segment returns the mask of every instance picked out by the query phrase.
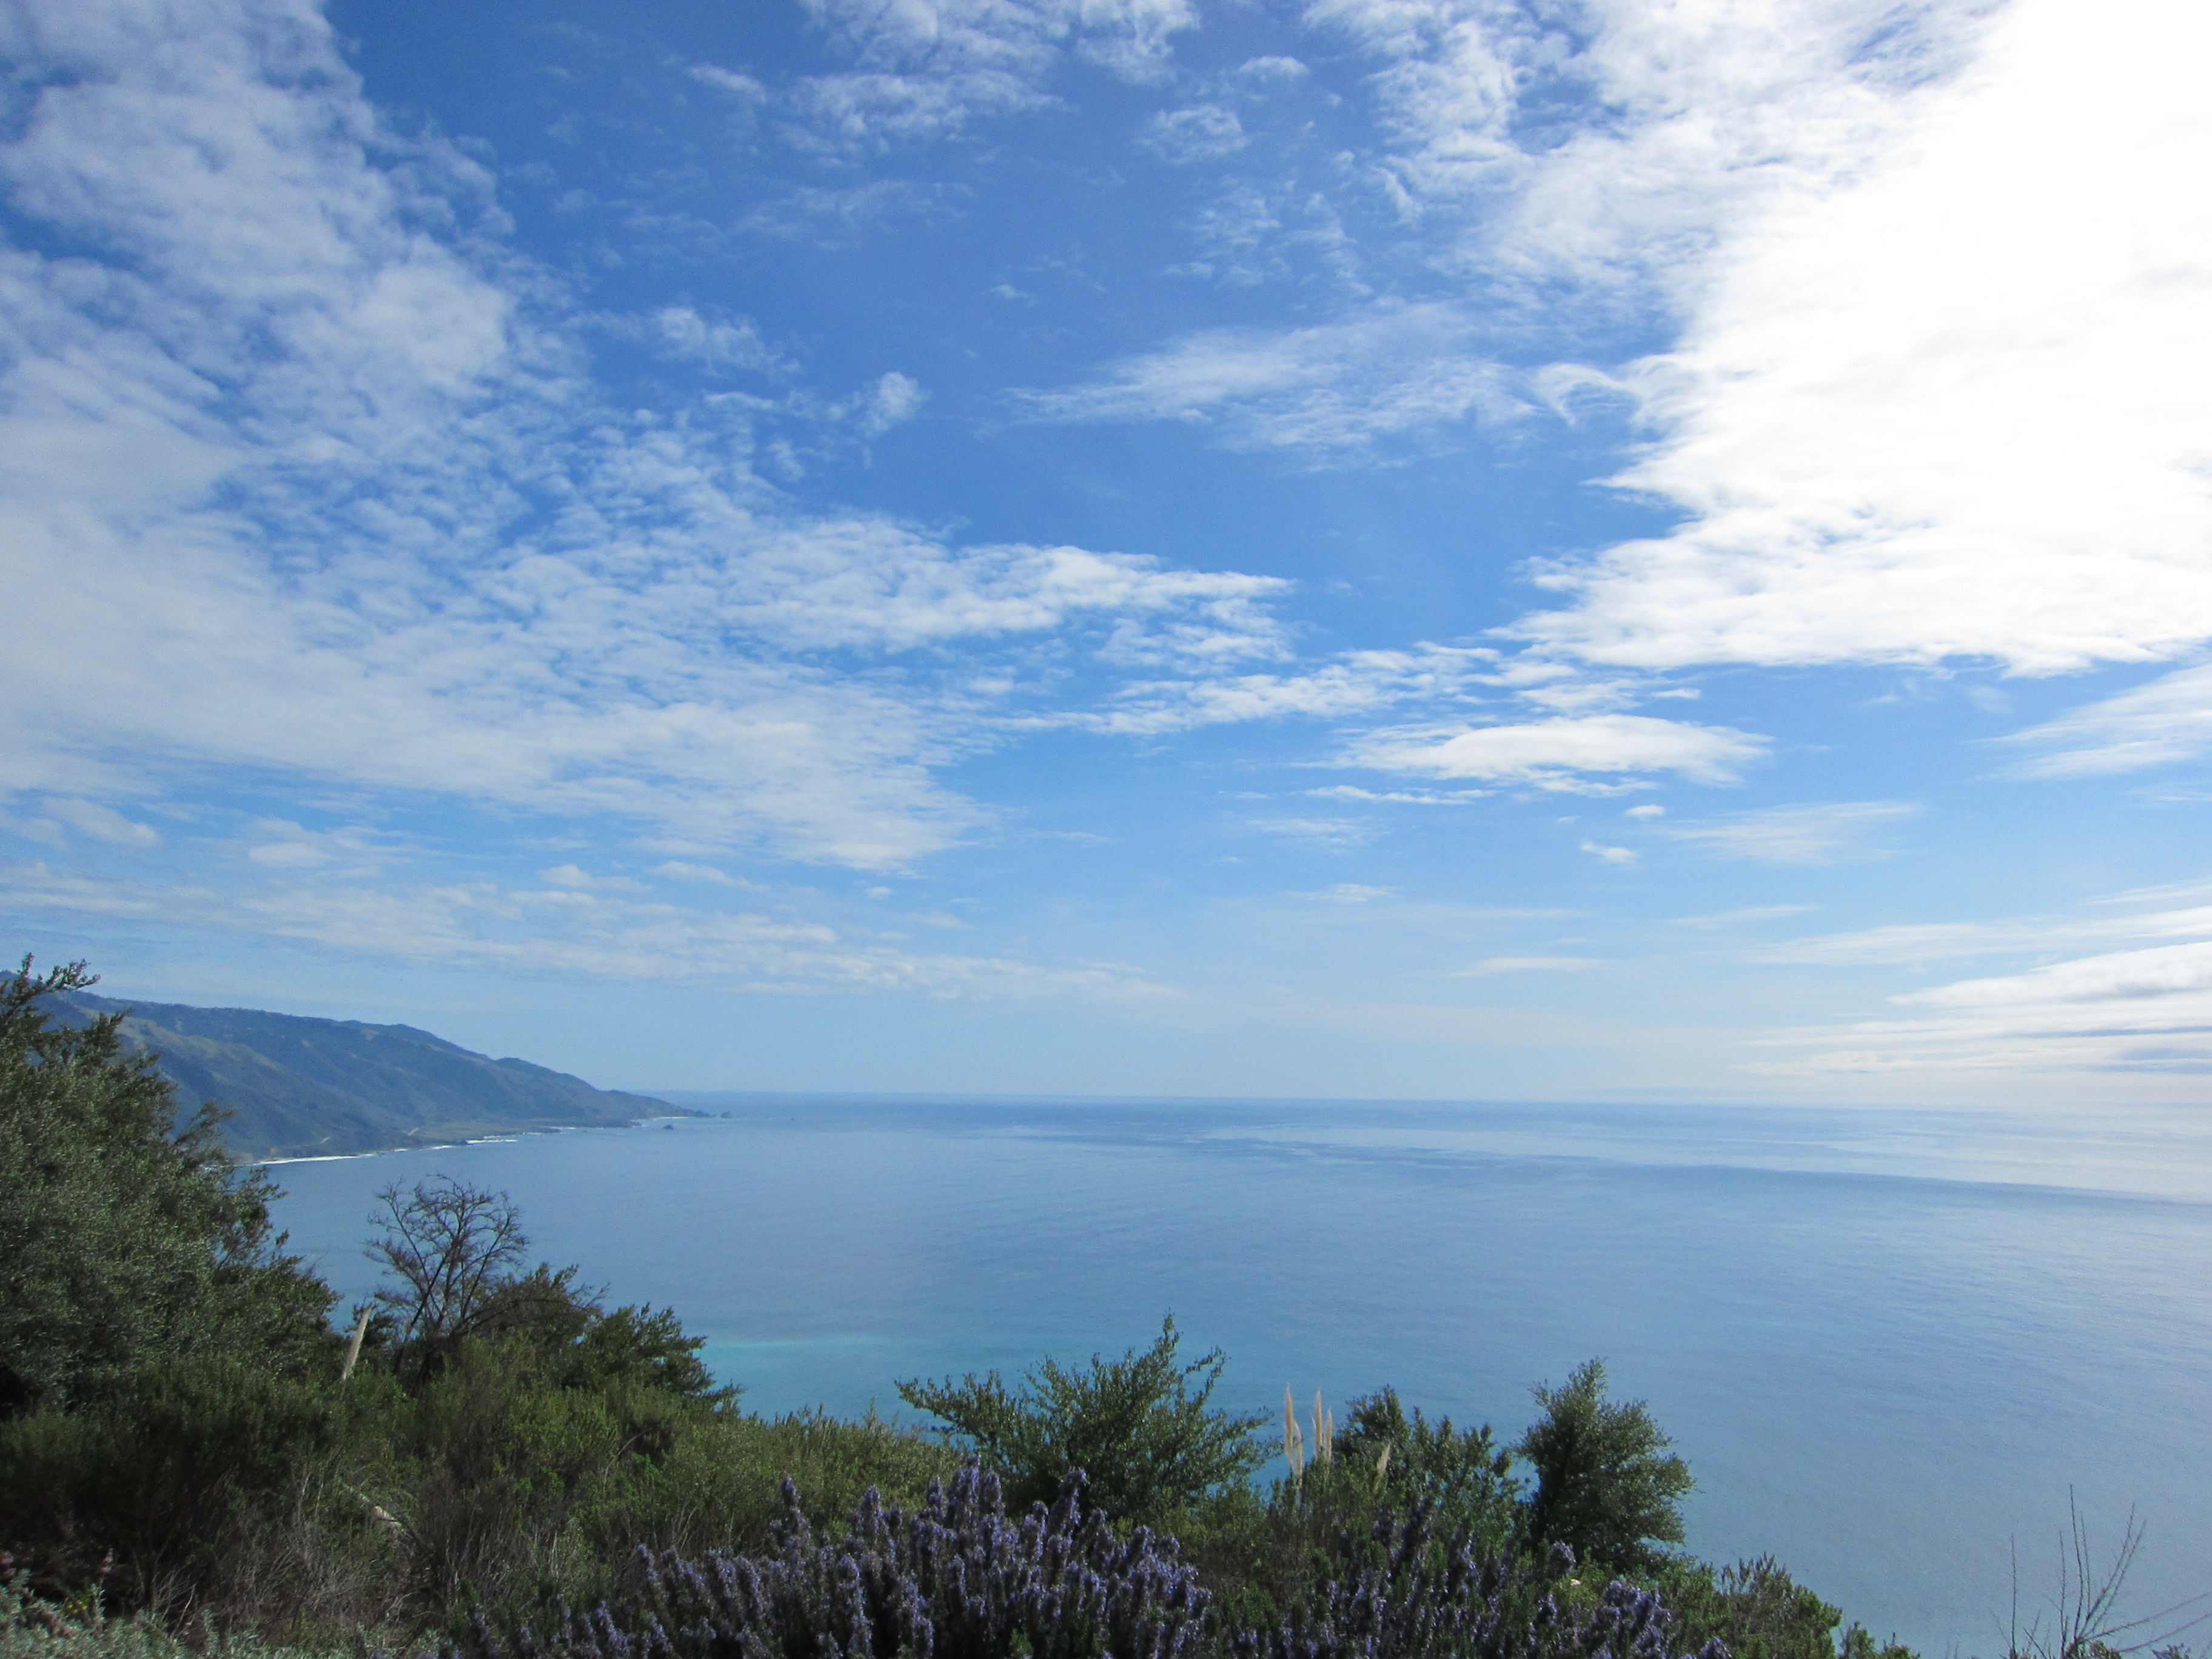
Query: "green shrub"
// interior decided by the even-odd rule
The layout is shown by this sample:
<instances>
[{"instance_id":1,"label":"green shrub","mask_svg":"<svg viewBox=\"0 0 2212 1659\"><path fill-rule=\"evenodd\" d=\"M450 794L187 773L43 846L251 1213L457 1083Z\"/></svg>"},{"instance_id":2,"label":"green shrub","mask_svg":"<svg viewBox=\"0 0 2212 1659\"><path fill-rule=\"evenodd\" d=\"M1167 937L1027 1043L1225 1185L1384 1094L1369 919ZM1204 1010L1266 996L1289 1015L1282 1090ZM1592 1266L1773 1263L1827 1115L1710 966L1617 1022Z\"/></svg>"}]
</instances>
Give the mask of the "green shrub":
<instances>
[{"instance_id":1,"label":"green shrub","mask_svg":"<svg viewBox=\"0 0 2212 1659\"><path fill-rule=\"evenodd\" d=\"M124 1391L73 1413L46 1409L0 1422L0 1492L5 1492L5 1536L41 1584L64 1592L90 1583L104 1557L114 1558L107 1588L119 1611L146 1607L173 1617L237 1594L249 1563L265 1571L257 1543L284 1528L333 1445L333 1425L326 1394L234 1356L201 1355L141 1369Z\"/></svg>"},{"instance_id":2,"label":"green shrub","mask_svg":"<svg viewBox=\"0 0 2212 1659\"><path fill-rule=\"evenodd\" d=\"M1270 1419L1266 1413L1243 1416L1211 1407L1209 1401L1227 1361L1218 1349L1188 1363L1177 1359L1179 1337L1170 1316L1151 1347L1110 1362L1094 1353L1087 1369L1067 1368L1048 1358L1026 1375L1020 1392L1010 1394L997 1373L933 1383L914 1379L896 1384L903 1400L945 1422L945 1433L972 1447L1004 1484L1007 1501L1018 1507L1053 1498L1071 1471L1085 1471L1091 1499L1119 1521L1150 1522L1178 1513L1253 1474L1270 1454L1255 1432Z\"/></svg>"},{"instance_id":3,"label":"green shrub","mask_svg":"<svg viewBox=\"0 0 2212 1659\"><path fill-rule=\"evenodd\" d=\"M1641 1401L1617 1402L1606 1399L1603 1362L1593 1358L1556 1389L1539 1385L1533 1392L1544 1413L1514 1450L1534 1468L1538 1486L1526 1510L1527 1533L1538 1549L1564 1542L1587 1566L1618 1573L1650 1572L1667 1559L1655 1545L1680 1543L1685 1535L1678 1504L1693 1485L1687 1464L1666 1450L1671 1444Z\"/></svg>"},{"instance_id":4,"label":"green shrub","mask_svg":"<svg viewBox=\"0 0 2212 1659\"><path fill-rule=\"evenodd\" d=\"M1676 1558L1667 1562L1655 1577L1686 1648L1702 1647L1710 1638L1719 1638L1735 1659L1837 1659L1839 1611L1800 1584L1771 1555L1718 1569L1704 1563Z\"/></svg>"},{"instance_id":5,"label":"green shrub","mask_svg":"<svg viewBox=\"0 0 2212 1659\"><path fill-rule=\"evenodd\" d=\"M0 975L0 1416L97 1401L126 1387L137 1369L208 1352L251 1354L255 1366L301 1376L334 1364L337 1339L325 1322L332 1294L272 1237L267 1206L274 1189L259 1171L241 1173L220 1144L218 1109L208 1105L179 1128L174 1088L154 1070L151 1057L125 1051L117 1014L76 1029L52 1024L36 1004L43 994L96 983L78 963L33 977L27 956L16 973Z\"/></svg>"}]
</instances>

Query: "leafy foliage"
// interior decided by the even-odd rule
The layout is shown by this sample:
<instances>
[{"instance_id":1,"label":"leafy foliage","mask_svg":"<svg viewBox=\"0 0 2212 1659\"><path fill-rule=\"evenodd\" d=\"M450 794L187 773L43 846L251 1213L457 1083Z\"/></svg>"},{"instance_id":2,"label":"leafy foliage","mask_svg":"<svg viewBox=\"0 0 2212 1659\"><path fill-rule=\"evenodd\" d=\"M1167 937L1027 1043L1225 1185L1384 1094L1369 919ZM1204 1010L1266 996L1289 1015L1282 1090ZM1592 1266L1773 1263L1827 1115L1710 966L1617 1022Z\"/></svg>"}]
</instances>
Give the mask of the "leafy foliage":
<instances>
[{"instance_id":1,"label":"leafy foliage","mask_svg":"<svg viewBox=\"0 0 2212 1659\"><path fill-rule=\"evenodd\" d=\"M1671 1659L1681 1650L1671 1638L1671 1617L1656 1593L1615 1580L1583 1611L1564 1610L1551 1589L1574 1565L1572 1551L1557 1545L1541 1569L1523 1556L1480 1552L1465 1533L1441 1541L1432 1531L1430 1510L1419 1504L1409 1512L1384 1510L1376 1518L1362 1570L1322 1585L1310 1601L1272 1629L1231 1631L1222 1644L1230 1659ZM1718 1645L1706 1649L1699 1659L1729 1659Z\"/></svg>"},{"instance_id":2,"label":"leafy foliage","mask_svg":"<svg viewBox=\"0 0 2212 1659\"><path fill-rule=\"evenodd\" d=\"M1490 1425L1456 1431L1449 1418L1431 1424L1417 1407L1409 1416L1394 1389L1387 1389L1349 1403L1346 1430L1338 1437L1336 1456L1362 1470L1378 1469L1377 1496L1382 1504L1408 1512L1419 1508L1431 1514L1437 1532L1465 1537L1480 1553L1498 1554L1513 1547L1523 1488L1510 1472L1513 1454L1497 1446Z\"/></svg>"},{"instance_id":3,"label":"leafy foliage","mask_svg":"<svg viewBox=\"0 0 2212 1659\"><path fill-rule=\"evenodd\" d=\"M1565 1543L1579 1559L1617 1571L1651 1571L1667 1559L1654 1545L1680 1543L1685 1535L1678 1503L1693 1485L1687 1464L1667 1451L1671 1443L1641 1401L1615 1402L1606 1398L1604 1364L1595 1358L1577 1369L1564 1385L1532 1390L1544 1413L1515 1449L1534 1468L1538 1486L1528 1508L1528 1531L1538 1544Z\"/></svg>"},{"instance_id":4,"label":"leafy foliage","mask_svg":"<svg viewBox=\"0 0 2212 1659\"><path fill-rule=\"evenodd\" d=\"M74 1028L52 1024L37 1006L40 997L95 983L79 963L33 976L28 956L17 973L0 978L0 1417L47 1406L65 1408L115 1396L143 1367L216 1351L252 1355L259 1366L297 1376L327 1358L337 1341L324 1322L332 1295L272 1237L267 1205L273 1190L260 1171L241 1174L219 1144L220 1111L205 1106L179 1128L174 1091L144 1055L127 1052L118 1037L119 1013Z\"/></svg>"},{"instance_id":5,"label":"leafy foliage","mask_svg":"<svg viewBox=\"0 0 2212 1659\"><path fill-rule=\"evenodd\" d=\"M1238 1415L1211 1407L1211 1397L1227 1361L1218 1349L1188 1363L1177 1358L1179 1335L1170 1316L1152 1346L1111 1362L1094 1354L1087 1369L1068 1368L1048 1358L1026 1375L1023 1389L1010 1393L997 1373L933 1383L912 1379L896 1385L905 1401L938 1418L976 1451L1017 1503L1044 1501L1075 1471L1085 1471L1097 1502L1116 1518L1158 1522L1256 1471L1270 1453L1256 1435L1268 1414Z\"/></svg>"},{"instance_id":6,"label":"leafy foliage","mask_svg":"<svg viewBox=\"0 0 2212 1659\"><path fill-rule=\"evenodd\" d=\"M1837 1659L1840 1612L1795 1580L1778 1562L1770 1555L1720 1568L1677 1557L1667 1563L1656 1577L1680 1629L1697 1642L1718 1639L1735 1659Z\"/></svg>"}]
</instances>

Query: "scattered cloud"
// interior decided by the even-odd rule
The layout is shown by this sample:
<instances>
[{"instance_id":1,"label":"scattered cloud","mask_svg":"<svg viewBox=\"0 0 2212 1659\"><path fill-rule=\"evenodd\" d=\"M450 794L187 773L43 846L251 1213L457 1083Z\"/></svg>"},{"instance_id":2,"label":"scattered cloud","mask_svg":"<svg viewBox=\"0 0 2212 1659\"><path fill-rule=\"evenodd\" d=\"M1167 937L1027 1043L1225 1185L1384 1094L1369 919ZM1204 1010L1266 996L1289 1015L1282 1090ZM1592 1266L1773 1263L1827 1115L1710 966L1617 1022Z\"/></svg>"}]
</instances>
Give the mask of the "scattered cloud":
<instances>
[{"instance_id":1,"label":"scattered cloud","mask_svg":"<svg viewBox=\"0 0 2212 1659\"><path fill-rule=\"evenodd\" d=\"M1151 734L1218 725L1291 717L1340 719L1378 711L1409 700L1454 700L1485 674L1495 654L1486 650L1422 644L1407 651L1355 651L1303 673L1261 673L1137 682L1116 692L1106 708L1063 717L1060 722L1113 732ZM1278 636L1228 625L1186 642L1178 631L1160 641L1161 654L1171 650L1188 662L1247 654L1288 654Z\"/></svg>"},{"instance_id":2,"label":"scattered cloud","mask_svg":"<svg viewBox=\"0 0 2212 1659\"><path fill-rule=\"evenodd\" d=\"M1376 791L1346 784L1313 788L1304 793L1310 798L1366 802L1433 805L1463 805L1488 797L1495 792L1480 789L1444 791L1420 790Z\"/></svg>"},{"instance_id":3,"label":"scattered cloud","mask_svg":"<svg viewBox=\"0 0 2212 1659\"><path fill-rule=\"evenodd\" d=\"M1816 907L1802 904L1778 904L1748 907L1703 915L1673 918L1674 925L1706 929L1779 919L1808 912Z\"/></svg>"},{"instance_id":4,"label":"scattered cloud","mask_svg":"<svg viewBox=\"0 0 2212 1659\"><path fill-rule=\"evenodd\" d=\"M2198 665L2173 672L2125 693L2085 706L2044 725L2014 734L2008 741L2047 750L2015 769L2025 775L2053 777L2106 775L2193 758L2212 749L2212 665Z\"/></svg>"},{"instance_id":5,"label":"scattered cloud","mask_svg":"<svg viewBox=\"0 0 2212 1659\"><path fill-rule=\"evenodd\" d=\"M179 921L209 935L309 943L398 961L450 963L650 981L702 980L750 993L902 994L937 1000L1154 999L1170 993L1126 963L1047 965L1012 957L917 954L813 921L751 913L705 910L644 901L589 879L535 891L486 882L379 885L276 880L240 890L90 878L33 863L0 870L0 896L16 912L114 919Z\"/></svg>"},{"instance_id":6,"label":"scattered cloud","mask_svg":"<svg viewBox=\"0 0 2212 1659\"><path fill-rule=\"evenodd\" d=\"M1247 139L1236 112L1218 104L1205 104L1154 113L1139 132L1139 145L1170 163L1184 165L1223 158L1243 148Z\"/></svg>"},{"instance_id":7,"label":"scattered cloud","mask_svg":"<svg viewBox=\"0 0 2212 1659\"><path fill-rule=\"evenodd\" d=\"M641 320L638 330L663 356L715 370L769 371L786 366L783 358L763 340L753 320L746 317L726 320L708 317L690 306L664 307Z\"/></svg>"},{"instance_id":8,"label":"scattered cloud","mask_svg":"<svg viewBox=\"0 0 2212 1659\"><path fill-rule=\"evenodd\" d=\"M1603 964L1598 959L1561 956L1492 957L1455 971L1454 976L1484 976L1494 975L1538 972L1574 972Z\"/></svg>"},{"instance_id":9,"label":"scattered cloud","mask_svg":"<svg viewBox=\"0 0 2212 1659\"><path fill-rule=\"evenodd\" d=\"M1285 817L1251 820L1251 827L1279 841L1310 849L1333 853L1349 851L1373 842L1382 832L1377 826L1361 820L1336 818Z\"/></svg>"},{"instance_id":10,"label":"scattered cloud","mask_svg":"<svg viewBox=\"0 0 2212 1659\"><path fill-rule=\"evenodd\" d=\"M1297 894L1293 896L1330 903L1351 905L1364 904L1395 896L1399 890L1357 883L1340 883L1321 890Z\"/></svg>"},{"instance_id":11,"label":"scattered cloud","mask_svg":"<svg viewBox=\"0 0 2212 1659\"><path fill-rule=\"evenodd\" d=\"M841 414L848 414L863 436L872 439L916 416L929 394L915 380L897 371L887 372Z\"/></svg>"},{"instance_id":12,"label":"scattered cloud","mask_svg":"<svg viewBox=\"0 0 2212 1659\"><path fill-rule=\"evenodd\" d=\"M1619 846L1607 845L1586 839L1580 842L1580 850L1596 857L1607 864L1623 866L1633 865L1640 862L1640 854L1634 849Z\"/></svg>"},{"instance_id":13,"label":"scattered cloud","mask_svg":"<svg viewBox=\"0 0 2212 1659\"><path fill-rule=\"evenodd\" d=\"M1902 924L1786 941L1761 952L1764 961L1813 964L1910 964L1996 956L2060 951L2125 941L2212 938L2212 903L2115 915L2030 918L1980 922Z\"/></svg>"},{"instance_id":14,"label":"scattered cloud","mask_svg":"<svg viewBox=\"0 0 2212 1659\"><path fill-rule=\"evenodd\" d=\"M1071 422L1174 421L1205 429L1231 448L1302 450L1322 455L1344 454L1469 418L1495 422L1515 420L1529 409L1516 374L1474 348L1477 323L1454 305L1430 302L1381 307L1348 319L1287 330L1214 330L1187 336L1162 350L1110 364L1101 377L1084 386L1017 393L1017 406L1037 420Z\"/></svg>"},{"instance_id":15,"label":"scattered cloud","mask_svg":"<svg viewBox=\"0 0 2212 1659\"><path fill-rule=\"evenodd\" d=\"M615 892L634 892L646 890L646 884L632 878L619 876L597 876L572 862L538 871L538 878L551 886L574 891Z\"/></svg>"},{"instance_id":16,"label":"scattered cloud","mask_svg":"<svg viewBox=\"0 0 2212 1659\"><path fill-rule=\"evenodd\" d=\"M892 228L902 218L929 222L951 216L969 191L957 185L878 178L858 185L832 188L805 185L753 209L737 222L739 230L758 235L811 243L826 248L851 247Z\"/></svg>"},{"instance_id":17,"label":"scattered cloud","mask_svg":"<svg viewBox=\"0 0 2212 1659\"><path fill-rule=\"evenodd\" d=\"M752 76L704 63L690 65L684 72L691 78L747 101L758 102L769 95L763 83Z\"/></svg>"},{"instance_id":18,"label":"scattered cloud","mask_svg":"<svg viewBox=\"0 0 2212 1659\"><path fill-rule=\"evenodd\" d=\"M1771 1040L1773 1046L1804 1048L1810 1052L1796 1060L1754 1062L1753 1069L1789 1074L1916 1072L2098 1073L2101 1072L2212 1073L2212 940L2106 954L2051 963L2025 973L1965 981L1891 998L1899 1006L1931 1011L1926 1018L1864 1022L1838 1030L1785 1032Z\"/></svg>"},{"instance_id":19,"label":"scattered cloud","mask_svg":"<svg viewBox=\"0 0 2212 1659\"><path fill-rule=\"evenodd\" d=\"M1766 739L1728 727L1704 726L1638 715L1605 714L1548 719L1522 724L1472 727L1425 727L1378 731L1355 740L1346 754L1348 763L1380 770L1523 783L1553 790L1585 787L1577 775L1668 772L1697 781L1718 784L1734 781L1742 768L1765 757Z\"/></svg>"},{"instance_id":20,"label":"scattered cloud","mask_svg":"<svg viewBox=\"0 0 2212 1659\"><path fill-rule=\"evenodd\" d=\"M149 826L131 819L108 807L92 801L64 797L46 799L40 806L44 817L64 825L81 835L113 845L140 848L160 846L162 837Z\"/></svg>"},{"instance_id":21,"label":"scattered cloud","mask_svg":"<svg viewBox=\"0 0 2212 1659\"><path fill-rule=\"evenodd\" d=\"M1768 808L1724 819L1668 824L1662 833L1722 856L1774 864L1821 865L1893 857L1895 849L1872 843L1869 838L1917 814L1920 808L1906 802L1857 802Z\"/></svg>"},{"instance_id":22,"label":"scattered cloud","mask_svg":"<svg viewBox=\"0 0 2212 1659\"><path fill-rule=\"evenodd\" d=\"M715 866L679 860L667 860L653 867L651 873L672 879L762 891L757 884L732 875Z\"/></svg>"},{"instance_id":23,"label":"scattered cloud","mask_svg":"<svg viewBox=\"0 0 2212 1659\"><path fill-rule=\"evenodd\" d=\"M748 470L753 405L726 398L672 416L607 406L585 379L580 337L604 320L561 312L553 287L500 252L489 176L459 150L427 140L395 167L325 25L304 23L279 74L243 34L167 13L130 38L55 23L80 73L42 86L0 157L15 210L64 241L116 252L96 285L74 260L18 248L0 269L0 303L13 323L0 465L15 618L0 679L9 706L46 713L0 727L0 758L18 785L80 799L238 767L550 815L625 818L681 856L745 848L858 866L895 866L961 840L988 816L933 781L936 766L1006 738L994 711L923 662L902 678L831 672L823 656L1095 629L1103 667L1280 654L1277 579L1175 570L1146 557L1010 544L970 549L883 517L802 509ZM635 323L640 339L709 368L772 365L750 320L672 306ZM924 390L896 371L828 410L864 437L915 416ZM421 224L477 226L442 242Z\"/></svg>"},{"instance_id":24,"label":"scattered cloud","mask_svg":"<svg viewBox=\"0 0 2212 1659\"><path fill-rule=\"evenodd\" d=\"M1122 79L1140 83L1158 80L1169 69L1172 37L1197 21L1188 0L1035 0L1035 3L1007 4L1001 0L934 0L924 5L887 7L866 0L807 0L806 9L858 61L853 72L807 79L793 94L800 137L848 153L883 149L890 144L957 137L975 121L1045 108L1054 101L1051 83L1069 56L1100 65Z\"/></svg>"}]
</instances>

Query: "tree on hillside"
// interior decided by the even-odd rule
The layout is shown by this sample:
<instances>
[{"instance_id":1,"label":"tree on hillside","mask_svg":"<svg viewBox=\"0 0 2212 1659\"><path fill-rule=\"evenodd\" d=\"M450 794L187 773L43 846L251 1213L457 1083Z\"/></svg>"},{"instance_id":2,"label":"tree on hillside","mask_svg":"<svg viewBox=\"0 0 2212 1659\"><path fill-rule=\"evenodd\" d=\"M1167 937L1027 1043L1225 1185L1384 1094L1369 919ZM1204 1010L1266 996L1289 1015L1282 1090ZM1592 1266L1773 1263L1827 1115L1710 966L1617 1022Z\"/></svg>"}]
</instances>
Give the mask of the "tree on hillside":
<instances>
[{"instance_id":1,"label":"tree on hillside","mask_svg":"<svg viewBox=\"0 0 2212 1659\"><path fill-rule=\"evenodd\" d=\"M523 1342L532 1351L540 1379L555 1386L599 1389L619 1384L642 1385L692 1400L728 1403L742 1390L718 1385L697 1355L706 1339L686 1335L674 1310L639 1304L606 1310L603 1290L579 1284L580 1267L540 1265L526 1274L515 1272L530 1244L513 1197L438 1174L406 1189L393 1182L377 1194L381 1208L368 1218L381 1232L365 1251L392 1275L372 1299L385 1313L392 1363L404 1385L416 1389L451 1366L467 1341Z\"/></svg>"},{"instance_id":2,"label":"tree on hillside","mask_svg":"<svg viewBox=\"0 0 2212 1659\"><path fill-rule=\"evenodd\" d=\"M117 1012L75 1028L50 1022L38 999L97 982L79 962L33 975L28 955L15 975L0 975L0 1417L50 1406L67 1408L108 1396L145 1368L221 1349L250 1353L270 1371L299 1373L332 1353L337 1340L325 1323L332 1293L283 1249L267 1209L276 1191L262 1171L242 1172L218 1139L222 1112L210 1103L180 1125L173 1086L154 1070L154 1057L125 1049Z\"/></svg>"},{"instance_id":3,"label":"tree on hillside","mask_svg":"<svg viewBox=\"0 0 2212 1659\"><path fill-rule=\"evenodd\" d=\"M1527 1510L1529 1531L1537 1545L1565 1542L1581 1562L1613 1571L1647 1571L1667 1558L1655 1545L1680 1544L1685 1534L1678 1503L1694 1484L1686 1462L1667 1451L1672 1442L1656 1425L1643 1401L1619 1402L1606 1399L1604 1364L1595 1358L1577 1368L1559 1389L1538 1386L1532 1391L1544 1413L1514 1450L1535 1468L1539 1484Z\"/></svg>"}]
</instances>

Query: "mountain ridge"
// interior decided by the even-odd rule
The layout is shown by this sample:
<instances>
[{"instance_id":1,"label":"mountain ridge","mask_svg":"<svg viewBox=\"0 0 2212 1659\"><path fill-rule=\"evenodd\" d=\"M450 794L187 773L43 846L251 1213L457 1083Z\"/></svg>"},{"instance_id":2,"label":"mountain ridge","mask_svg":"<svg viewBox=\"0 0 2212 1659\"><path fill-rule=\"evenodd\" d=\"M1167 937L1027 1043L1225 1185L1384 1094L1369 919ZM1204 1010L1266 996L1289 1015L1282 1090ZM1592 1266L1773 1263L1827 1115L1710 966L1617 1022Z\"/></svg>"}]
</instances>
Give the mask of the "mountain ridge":
<instances>
[{"instance_id":1,"label":"mountain ridge","mask_svg":"<svg viewBox=\"0 0 2212 1659\"><path fill-rule=\"evenodd\" d=\"M62 992L40 1000L52 1018L75 1026L108 1013L125 1012L122 1036L132 1047L155 1054L156 1068L177 1087L181 1115L212 1099L228 1109L223 1136L233 1152L250 1160L350 1154L460 1142L489 1135L568 1127L625 1126L646 1117L699 1115L653 1097L597 1088L580 1079L515 1057L493 1059L412 1026L286 1015L255 1009L203 1007Z\"/></svg>"}]
</instances>

